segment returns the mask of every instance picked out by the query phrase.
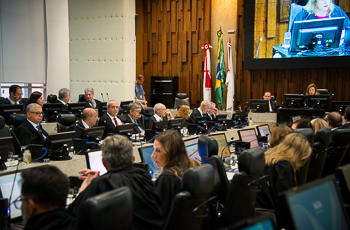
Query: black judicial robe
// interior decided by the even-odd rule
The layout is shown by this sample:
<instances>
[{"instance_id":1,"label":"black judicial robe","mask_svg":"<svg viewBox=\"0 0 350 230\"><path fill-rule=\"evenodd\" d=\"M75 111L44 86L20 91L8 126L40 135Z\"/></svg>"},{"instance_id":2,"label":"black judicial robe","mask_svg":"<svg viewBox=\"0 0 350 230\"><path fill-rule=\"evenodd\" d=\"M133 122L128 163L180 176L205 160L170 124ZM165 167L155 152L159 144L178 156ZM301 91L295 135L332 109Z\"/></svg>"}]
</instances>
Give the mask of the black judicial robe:
<instances>
[{"instance_id":1,"label":"black judicial robe","mask_svg":"<svg viewBox=\"0 0 350 230\"><path fill-rule=\"evenodd\" d=\"M29 219L24 229L25 230L62 230L62 229L67 230L72 230L77 229L76 223L76 219L71 213L64 209L54 209L56 210L47 211L47 212L36 215L30 218Z\"/></svg>"},{"instance_id":2,"label":"black judicial robe","mask_svg":"<svg viewBox=\"0 0 350 230\"><path fill-rule=\"evenodd\" d=\"M293 168L288 161L280 161L271 166L265 167L263 174L269 176L266 182L262 182L262 190L258 193L256 203L256 207L275 210L276 217L279 224L279 228L286 227L284 217L286 212L281 204L279 195L283 192L288 190L294 187L295 185Z\"/></svg>"},{"instance_id":3,"label":"black judicial robe","mask_svg":"<svg viewBox=\"0 0 350 230\"><path fill-rule=\"evenodd\" d=\"M181 174L179 178L175 175L174 171L167 169L160 174L155 183L157 190L158 193L161 198L162 203L161 205L163 212L164 216L168 216L172 202L176 194L180 192L181 190Z\"/></svg>"},{"instance_id":4,"label":"black judicial robe","mask_svg":"<svg viewBox=\"0 0 350 230\"><path fill-rule=\"evenodd\" d=\"M81 204L87 199L91 197L126 185L131 191L133 195L134 205L134 215L131 229L148 229L150 230L161 229L165 221L161 208L161 202L150 176L145 170L132 167L125 167L123 168L114 169L107 171L109 172L92 180L91 184L82 192L68 208L73 214L77 215Z\"/></svg>"}]
</instances>

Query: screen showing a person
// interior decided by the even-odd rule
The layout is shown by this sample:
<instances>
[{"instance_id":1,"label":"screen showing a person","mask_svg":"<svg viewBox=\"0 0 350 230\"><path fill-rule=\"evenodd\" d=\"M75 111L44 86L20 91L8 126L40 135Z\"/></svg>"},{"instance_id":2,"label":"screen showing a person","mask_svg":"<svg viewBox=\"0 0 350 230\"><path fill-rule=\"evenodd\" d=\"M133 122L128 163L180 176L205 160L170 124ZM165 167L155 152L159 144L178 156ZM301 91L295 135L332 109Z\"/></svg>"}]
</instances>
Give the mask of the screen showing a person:
<instances>
[{"instance_id":1,"label":"screen showing a person","mask_svg":"<svg viewBox=\"0 0 350 230\"><path fill-rule=\"evenodd\" d=\"M150 174L153 175L154 172L158 172L160 171L160 167L159 169L154 161L154 160L151 156L152 152L154 151L154 147L152 146L147 147L139 148L140 153L142 156L144 160L144 163L150 164L149 165Z\"/></svg>"},{"instance_id":2,"label":"screen showing a person","mask_svg":"<svg viewBox=\"0 0 350 230\"><path fill-rule=\"evenodd\" d=\"M19 172L16 173L18 174L12 173L6 175L2 175L0 178L0 190L1 192L0 197L10 199L10 195L12 200L8 202L13 202L19 195L20 197L21 191L22 179ZM13 219L21 216L21 209L16 209L13 203L10 207L10 211L11 219ZM12 192L12 197L11 194L11 190ZM12 189L13 186L13 191Z\"/></svg>"},{"instance_id":3,"label":"screen showing a person","mask_svg":"<svg viewBox=\"0 0 350 230\"><path fill-rule=\"evenodd\" d=\"M305 190L291 192L286 194L287 201L296 229L302 230L317 229L337 230L346 229L350 229L348 224L336 186L335 181L327 177L323 182L318 182L317 185Z\"/></svg>"},{"instance_id":4,"label":"screen showing a person","mask_svg":"<svg viewBox=\"0 0 350 230\"><path fill-rule=\"evenodd\" d=\"M250 142L250 148L255 148L259 147L258 140L256 134L255 129L245 129L243 130L239 130L239 135L241 139L241 141L246 142Z\"/></svg>"},{"instance_id":5,"label":"screen showing a person","mask_svg":"<svg viewBox=\"0 0 350 230\"><path fill-rule=\"evenodd\" d=\"M106 173L107 173L107 171L102 162L102 151L95 151L91 152L88 152L87 154L88 162L88 166L91 170L95 171L99 171L101 176L102 175Z\"/></svg>"},{"instance_id":6,"label":"screen showing a person","mask_svg":"<svg viewBox=\"0 0 350 230\"><path fill-rule=\"evenodd\" d=\"M198 151L198 138L196 137L197 138L193 138L186 140L184 140L185 146L189 157L193 159L201 162L201 158Z\"/></svg>"},{"instance_id":7,"label":"screen showing a person","mask_svg":"<svg viewBox=\"0 0 350 230\"><path fill-rule=\"evenodd\" d=\"M267 136L268 140L269 141L270 141L271 135L270 130L268 125L260 125L262 126L258 126L258 128L260 136Z\"/></svg>"},{"instance_id":8,"label":"screen showing a person","mask_svg":"<svg viewBox=\"0 0 350 230\"><path fill-rule=\"evenodd\" d=\"M209 136L217 141L218 145L218 156L226 158L226 157L230 157L230 152L228 146L227 148L227 144L226 135L223 133L219 133L221 134L217 134L209 135Z\"/></svg>"}]
</instances>

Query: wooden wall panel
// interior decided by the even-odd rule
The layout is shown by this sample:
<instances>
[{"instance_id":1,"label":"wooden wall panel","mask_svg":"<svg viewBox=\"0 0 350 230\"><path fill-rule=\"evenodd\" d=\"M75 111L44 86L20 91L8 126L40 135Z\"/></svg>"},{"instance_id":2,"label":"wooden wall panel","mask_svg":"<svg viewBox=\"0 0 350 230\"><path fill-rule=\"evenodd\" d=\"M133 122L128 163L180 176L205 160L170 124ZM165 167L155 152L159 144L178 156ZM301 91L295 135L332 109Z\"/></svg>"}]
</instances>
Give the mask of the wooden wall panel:
<instances>
[{"instance_id":1,"label":"wooden wall panel","mask_svg":"<svg viewBox=\"0 0 350 230\"><path fill-rule=\"evenodd\" d=\"M201 90L203 65L204 51L199 47L206 42L211 42L210 35L210 24L211 0L136 0L136 12L139 16L139 20L144 22L142 28L137 28L136 43L137 55L142 55L142 60L136 62L137 74L142 74L146 77L144 85L144 89L146 92L146 99L150 101L150 76L179 76L179 92L186 92L189 96L191 100L191 107L196 107L202 99L202 92Z\"/></svg>"}]
</instances>

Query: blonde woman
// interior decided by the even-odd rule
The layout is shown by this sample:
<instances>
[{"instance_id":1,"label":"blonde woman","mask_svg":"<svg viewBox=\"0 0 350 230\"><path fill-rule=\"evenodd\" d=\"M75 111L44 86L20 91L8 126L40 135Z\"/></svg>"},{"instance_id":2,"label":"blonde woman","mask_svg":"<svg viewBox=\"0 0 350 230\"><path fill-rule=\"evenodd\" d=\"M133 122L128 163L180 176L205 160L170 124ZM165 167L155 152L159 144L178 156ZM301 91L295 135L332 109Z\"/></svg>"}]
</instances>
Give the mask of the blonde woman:
<instances>
[{"instance_id":1,"label":"blonde woman","mask_svg":"<svg viewBox=\"0 0 350 230\"><path fill-rule=\"evenodd\" d=\"M275 128L274 129L271 135L270 142L270 147L272 148L278 145L292 130L287 126L279 126Z\"/></svg>"},{"instance_id":2,"label":"blonde woman","mask_svg":"<svg viewBox=\"0 0 350 230\"><path fill-rule=\"evenodd\" d=\"M295 186L295 173L298 168L302 167L310 155L312 150L308 141L305 137L297 133L292 133L287 135L281 143L275 147L265 152L265 164L264 175L268 176L265 183L262 183L262 189L258 194L256 203L256 207L275 210L279 228L287 227L283 218L285 215L283 207L279 201L279 194Z\"/></svg>"},{"instance_id":3,"label":"blonde woman","mask_svg":"<svg viewBox=\"0 0 350 230\"><path fill-rule=\"evenodd\" d=\"M314 135L321 129L328 127L328 123L323 119L322 118L319 118L311 120L312 130L313 128Z\"/></svg>"}]
</instances>

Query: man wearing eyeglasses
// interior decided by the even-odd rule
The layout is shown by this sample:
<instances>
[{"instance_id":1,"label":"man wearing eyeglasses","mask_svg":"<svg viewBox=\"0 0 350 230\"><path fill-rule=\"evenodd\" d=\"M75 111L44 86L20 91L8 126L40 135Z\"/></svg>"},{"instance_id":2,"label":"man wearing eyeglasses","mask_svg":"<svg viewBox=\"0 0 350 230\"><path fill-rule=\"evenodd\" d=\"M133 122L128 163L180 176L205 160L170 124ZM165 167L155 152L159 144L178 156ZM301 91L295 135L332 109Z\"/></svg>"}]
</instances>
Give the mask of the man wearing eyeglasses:
<instances>
[{"instance_id":1,"label":"man wearing eyeglasses","mask_svg":"<svg viewBox=\"0 0 350 230\"><path fill-rule=\"evenodd\" d=\"M44 145L45 143L46 138L48 135L46 131L42 128L40 124L43 118L43 116L42 107L38 104L34 103L30 103L32 104L29 104L26 110L27 119L25 120L16 128L15 133L21 145L22 146L26 146L29 144L39 144Z\"/></svg>"},{"instance_id":2,"label":"man wearing eyeglasses","mask_svg":"<svg viewBox=\"0 0 350 230\"><path fill-rule=\"evenodd\" d=\"M105 128L103 136L103 140L108 134L109 133L114 133L115 127L118 125L120 125L124 123L117 117L119 110L118 102L114 101L115 100L111 100L109 101L108 101L106 106L107 108L107 113L101 116L99 122L98 126L104 126Z\"/></svg>"},{"instance_id":3,"label":"man wearing eyeglasses","mask_svg":"<svg viewBox=\"0 0 350 230\"><path fill-rule=\"evenodd\" d=\"M21 195L13 202L16 208L21 209L24 225L25 223L25 229L29 230L34 229L76 229L76 218L69 212L65 210L66 200L68 194L69 184L69 180L67 176L60 171L57 167L45 165L24 170L21 174L23 180L21 190Z\"/></svg>"}]
</instances>

